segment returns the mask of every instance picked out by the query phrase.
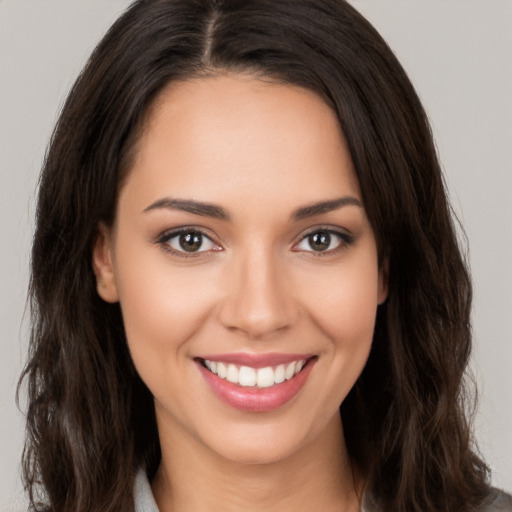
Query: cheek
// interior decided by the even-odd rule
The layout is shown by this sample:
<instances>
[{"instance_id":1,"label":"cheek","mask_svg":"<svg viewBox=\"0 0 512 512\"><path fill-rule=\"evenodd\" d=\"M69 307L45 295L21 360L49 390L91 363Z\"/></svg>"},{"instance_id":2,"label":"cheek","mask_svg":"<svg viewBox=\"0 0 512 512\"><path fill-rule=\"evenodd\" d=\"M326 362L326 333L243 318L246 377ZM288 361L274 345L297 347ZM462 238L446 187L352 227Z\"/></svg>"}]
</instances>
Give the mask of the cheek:
<instances>
[{"instance_id":1,"label":"cheek","mask_svg":"<svg viewBox=\"0 0 512 512\"><path fill-rule=\"evenodd\" d=\"M214 287L207 283L212 283L211 275L207 278L204 270L199 267L193 268L179 268L167 264L161 255L148 259L143 266L134 264L135 258L118 261L117 279L120 301L128 344L135 362L155 358L167 359L172 358L181 350L185 350L184 343L194 337L194 333L202 326L214 303Z\"/></svg>"},{"instance_id":2,"label":"cheek","mask_svg":"<svg viewBox=\"0 0 512 512\"><path fill-rule=\"evenodd\" d=\"M195 377L194 366L189 364L197 333L202 329L214 302L212 287L206 286L204 274L201 270L179 269L155 263L152 265L148 264L144 272L129 265L124 266L119 276L119 287L121 307L129 351L138 374L148 387L158 403L169 404L169 396L173 397L173 414L182 417L184 413L180 405L183 401L191 406L198 400L198 396L184 389L183 382L194 382ZM177 398L173 390L180 390L181 399Z\"/></svg>"},{"instance_id":3,"label":"cheek","mask_svg":"<svg viewBox=\"0 0 512 512\"><path fill-rule=\"evenodd\" d=\"M308 298L316 322L332 339L350 345L351 343L358 344L372 339L378 302L378 275L377 264L371 261L367 264L349 265L345 268L341 267L338 272L329 272L322 281L320 274L316 275L316 284L311 286Z\"/></svg>"},{"instance_id":4,"label":"cheek","mask_svg":"<svg viewBox=\"0 0 512 512\"><path fill-rule=\"evenodd\" d=\"M341 377L347 387L344 392L348 392L357 379L365 365L372 345L375 324L377 305L374 294L365 293L361 290L358 294L351 293L338 297L338 302L332 302L333 308L325 311L322 317L324 330L332 341L333 345L332 361L335 365L334 367L341 373ZM338 305L337 315L334 310L334 305Z\"/></svg>"},{"instance_id":5,"label":"cheek","mask_svg":"<svg viewBox=\"0 0 512 512\"><path fill-rule=\"evenodd\" d=\"M332 391L326 399L330 405L329 410L334 410L341 404L364 368L372 345L378 301L378 277L377 262L369 258L367 262L359 261L357 265L351 264L323 276L317 273L315 286L311 283L308 299L310 313L315 326L321 330L328 342L326 346L323 359L325 364L322 374L323 383Z\"/></svg>"}]
</instances>

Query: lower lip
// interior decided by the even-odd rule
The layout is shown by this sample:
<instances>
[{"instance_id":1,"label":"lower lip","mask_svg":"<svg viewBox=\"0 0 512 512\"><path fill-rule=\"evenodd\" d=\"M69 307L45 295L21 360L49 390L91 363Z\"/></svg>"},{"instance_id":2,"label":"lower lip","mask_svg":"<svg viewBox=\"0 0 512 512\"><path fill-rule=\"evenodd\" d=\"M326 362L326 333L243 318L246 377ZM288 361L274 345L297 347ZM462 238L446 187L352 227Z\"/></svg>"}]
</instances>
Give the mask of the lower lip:
<instances>
[{"instance_id":1,"label":"lower lip","mask_svg":"<svg viewBox=\"0 0 512 512\"><path fill-rule=\"evenodd\" d=\"M316 358L309 360L300 372L293 377L291 379L267 388L247 387L243 387L221 378L211 372L207 369L198 361L197 364L203 376L207 383L216 395L225 403L234 408L245 411L254 412L264 412L276 409L284 405L297 395L304 385L316 361Z\"/></svg>"}]
</instances>

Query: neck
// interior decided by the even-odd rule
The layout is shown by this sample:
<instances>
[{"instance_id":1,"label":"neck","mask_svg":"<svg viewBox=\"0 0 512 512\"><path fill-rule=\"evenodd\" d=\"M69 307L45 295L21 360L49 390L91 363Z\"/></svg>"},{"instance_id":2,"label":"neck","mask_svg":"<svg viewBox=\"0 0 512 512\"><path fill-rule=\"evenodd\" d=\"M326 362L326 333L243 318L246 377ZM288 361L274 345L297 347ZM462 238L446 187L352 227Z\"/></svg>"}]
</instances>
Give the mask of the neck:
<instances>
[{"instance_id":1,"label":"neck","mask_svg":"<svg viewBox=\"0 0 512 512\"><path fill-rule=\"evenodd\" d=\"M299 450L282 460L264 464L247 464L226 460L192 438L185 436L175 440L160 429L162 452L162 462L151 486L160 512L201 512L214 511L231 512L243 510L249 512L272 511L289 512L299 510L345 511L350 512L360 510L360 501L356 492L356 483L344 441L341 420L336 415L321 435Z\"/></svg>"}]
</instances>

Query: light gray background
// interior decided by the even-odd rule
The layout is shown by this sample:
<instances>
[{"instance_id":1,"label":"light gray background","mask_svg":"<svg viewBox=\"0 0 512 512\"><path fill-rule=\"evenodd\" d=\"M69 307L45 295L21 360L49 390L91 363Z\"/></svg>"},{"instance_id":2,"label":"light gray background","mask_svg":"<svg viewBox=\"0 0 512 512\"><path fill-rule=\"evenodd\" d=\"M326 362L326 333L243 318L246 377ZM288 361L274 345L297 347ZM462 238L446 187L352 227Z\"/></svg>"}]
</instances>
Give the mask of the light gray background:
<instances>
[{"instance_id":1,"label":"light gray background","mask_svg":"<svg viewBox=\"0 0 512 512\"><path fill-rule=\"evenodd\" d=\"M492 467L494 484L512 490L512 167L512 0L352 0L355 6L373 22L394 49L416 86L430 116L454 206L464 224L469 239L475 288L474 329L476 344L473 367L480 385L480 407L476 420L478 441L482 452ZM23 510L24 499L18 475L24 428L23 418L14 405L15 385L25 357L27 333L24 312L36 182L41 162L57 113L66 93L94 45L115 18L129 3L125 0L0 0L0 416L0 512Z\"/></svg>"}]
</instances>

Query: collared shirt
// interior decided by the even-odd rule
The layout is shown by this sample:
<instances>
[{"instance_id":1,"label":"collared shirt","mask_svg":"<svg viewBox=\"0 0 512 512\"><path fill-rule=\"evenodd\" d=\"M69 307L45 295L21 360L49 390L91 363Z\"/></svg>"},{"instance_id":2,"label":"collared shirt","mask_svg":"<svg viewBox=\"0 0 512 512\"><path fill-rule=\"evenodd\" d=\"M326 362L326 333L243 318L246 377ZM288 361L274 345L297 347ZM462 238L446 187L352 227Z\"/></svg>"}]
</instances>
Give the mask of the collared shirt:
<instances>
[{"instance_id":1,"label":"collared shirt","mask_svg":"<svg viewBox=\"0 0 512 512\"><path fill-rule=\"evenodd\" d=\"M158 508L154 499L145 471L139 470L136 476L134 490L135 512L159 512ZM478 510L481 512L512 512L512 496L497 489L492 489L488 497ZM363 504L361 508L361 512L378 512L379 507L370 501L367 496L363 496Z\"/></svg>"},{"instance_id":2,"label":"collared shirt","mask_svg":"<svg viewBox=\"0 0 512 512\"><path fill-rule=\"evenodd\" d=\"M136 476L134 490L135 512L159 512L158 508L154 499L146 474L143 470L139 470ZM371 512L363 506L360 512Z\"/></svg>"},{"instance_id":3,"label":"collared shirt","mask_svg":"<svg viewBox=\"0 0 512 512\"><path fill-rule=\"evenodd\" d=\"M135 512L159 512L158 508L154 499L145 471L141 469L137 474L135 480L134 492Z\"/></svg>"}]
</instances>

